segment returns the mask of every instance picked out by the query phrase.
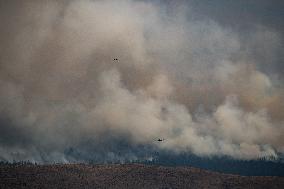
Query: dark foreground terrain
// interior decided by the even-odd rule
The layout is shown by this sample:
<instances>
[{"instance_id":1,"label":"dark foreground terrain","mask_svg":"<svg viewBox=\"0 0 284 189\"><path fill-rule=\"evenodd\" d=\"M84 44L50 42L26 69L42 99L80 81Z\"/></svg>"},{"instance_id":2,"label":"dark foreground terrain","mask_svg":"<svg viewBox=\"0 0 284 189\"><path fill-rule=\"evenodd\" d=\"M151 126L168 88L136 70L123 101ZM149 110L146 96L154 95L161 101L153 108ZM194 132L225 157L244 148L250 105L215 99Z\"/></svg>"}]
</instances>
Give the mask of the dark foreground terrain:
<instances>
[{"instance_id":1,"label":"dark foreground terrain","mask_svg":"<svg viewBox=\"0 0 284 189\"><path fill-rule=\"evenodd\" d=\"M249 188L255 188L272 189L276 188L280 189L284 189L284 177L248 177L235 175L223 174L190 167L171 167L153 166L137 164L127 164L121 165L117 164L109 165L92 165L76 164L54 165L21 165L9 164L9 165L0 165L0 189L12 188L10 189L27 188L31 189L34 188L46 188L50 189L55 188L66 188L71 189L86 188L138 188L187 188L198 189L202 188L231 189L238 188L242 189Z\"/></svg>"}]
</instances>

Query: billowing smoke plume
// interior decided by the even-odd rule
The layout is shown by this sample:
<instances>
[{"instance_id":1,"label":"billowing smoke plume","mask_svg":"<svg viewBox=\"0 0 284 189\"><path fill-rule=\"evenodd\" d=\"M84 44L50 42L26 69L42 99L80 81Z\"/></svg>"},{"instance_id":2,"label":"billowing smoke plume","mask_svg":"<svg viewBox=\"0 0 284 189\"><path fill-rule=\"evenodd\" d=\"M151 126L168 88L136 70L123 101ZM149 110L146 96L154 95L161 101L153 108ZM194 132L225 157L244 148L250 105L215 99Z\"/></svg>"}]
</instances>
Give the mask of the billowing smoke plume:
<instances>
[{"instance_id":1,"label":"billowing smoke plume","mask_svg":"<svg viewBox=\"0 0 284 189\"><path fill-rule=\"evenodd\" d=\"M150 151L167 150L174 153L189 152L202 156L224 155L242 159L277 156L284 152L284 138L283 73L274 69L266 69L265 64L277 65L279 61L278 55L283 51L283 35L277 30L258 24L252 25L246 34L206 17L200 17L194 13L190 5L182 2L166 4L140 1L90 1L0 1L0 10L0 160L30 160L40 162L94 160L129 159L146 158L151 156ZM157 142L157 138L164 138L164 142Z\"/></svg>"}]
</instances>

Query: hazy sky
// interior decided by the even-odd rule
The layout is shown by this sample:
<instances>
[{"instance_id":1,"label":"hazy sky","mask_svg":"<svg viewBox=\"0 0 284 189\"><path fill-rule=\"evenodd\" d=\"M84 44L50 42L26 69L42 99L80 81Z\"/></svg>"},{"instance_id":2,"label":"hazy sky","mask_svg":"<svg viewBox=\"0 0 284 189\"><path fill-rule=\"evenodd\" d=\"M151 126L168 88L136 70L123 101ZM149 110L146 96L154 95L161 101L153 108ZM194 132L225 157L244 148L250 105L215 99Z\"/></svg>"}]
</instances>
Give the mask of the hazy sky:
<instances>
[{"instance_id":1,"label":"hazy sky","mask_svg":"<svg viewBox=\"0 0 284 189\"><path fill-rule=\"evenodd\" d=\"M254 159L262 157L276 157L283 156L284 150L284 84L284 50L283 46L284 30L284 2L269 0L239 0L143 1L124 0L120 1L71 0L59 1L14 0L8 1L1 0L0 6L0 160L27 160L41 162L60 162L93 160L98 162L123 160L151 159L153 151L166 151L173 153L193 153L199 156L228 156L238 159ZM157 138L164 138L164 142L157 142Z\"/></svg>"}]
</instances>

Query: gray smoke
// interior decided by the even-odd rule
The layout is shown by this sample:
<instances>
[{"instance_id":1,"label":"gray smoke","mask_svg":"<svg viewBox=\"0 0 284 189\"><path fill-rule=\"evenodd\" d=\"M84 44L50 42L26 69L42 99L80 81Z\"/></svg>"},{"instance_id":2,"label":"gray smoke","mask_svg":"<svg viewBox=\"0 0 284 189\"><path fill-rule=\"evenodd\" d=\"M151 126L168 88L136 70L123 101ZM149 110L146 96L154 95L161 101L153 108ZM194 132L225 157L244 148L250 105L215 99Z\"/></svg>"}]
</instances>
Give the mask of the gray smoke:
<instances>
[{"instance_id":1,"label":"gray smoke","mask_svg":"<svg viewBox=\"0 0 284 189\"><path fill-rule=\"evenodd\" d=\"M123 160L133 160L141 158L151 158L150 149L167 150L175 153L190 152L202 156L225 155L240 159L253 159L263 157L277 157L284 152L283 102L284 92L282 67L278 66L283 52L283 33L278 29L265 24L253 22L246 33L210 18L194 13L194 3L177 2L171 3L126 0L120 1L94 1L90 0L58 1L0 1L0 146L0 160L28 160L42 162L64 162L88 159ZM279 69L268 69L267 63L279 67ZM166 138L164 142L157 142L157 138Z\"/></svg>"}]
</instances>

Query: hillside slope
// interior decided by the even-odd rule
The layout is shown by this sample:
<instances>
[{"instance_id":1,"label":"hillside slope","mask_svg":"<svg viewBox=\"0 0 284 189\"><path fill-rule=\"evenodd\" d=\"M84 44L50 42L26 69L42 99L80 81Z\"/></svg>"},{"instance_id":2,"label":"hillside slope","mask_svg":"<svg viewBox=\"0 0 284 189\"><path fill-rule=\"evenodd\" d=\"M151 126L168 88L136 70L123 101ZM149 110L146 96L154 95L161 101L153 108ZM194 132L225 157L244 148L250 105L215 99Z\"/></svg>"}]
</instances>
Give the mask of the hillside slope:
<instances>
[{"instance_id":1,"label":"hillside slope","mask_svg":"<svg viewBox=\"0 0 284 189\"><path fill-rule=\"evenodd\" d=\"M71 189L86 188L147 188L193 188L214 188L218 189L235 188L271 188L269 189L284 188L284 177L249 177L217 173L190 167L172 167L152 166L137 164L127 164L121 165L117 164L109 165L95 165L73 164L67 164L63 165L0 165L0 189L6 189L11 188L15 189L20 188L50 188L67 188Z\"/></svg>"}]
</instances>

